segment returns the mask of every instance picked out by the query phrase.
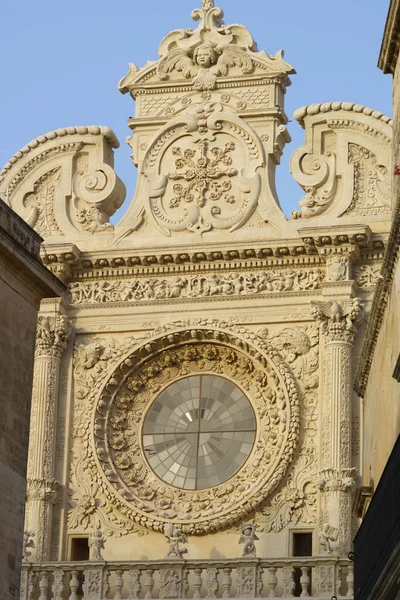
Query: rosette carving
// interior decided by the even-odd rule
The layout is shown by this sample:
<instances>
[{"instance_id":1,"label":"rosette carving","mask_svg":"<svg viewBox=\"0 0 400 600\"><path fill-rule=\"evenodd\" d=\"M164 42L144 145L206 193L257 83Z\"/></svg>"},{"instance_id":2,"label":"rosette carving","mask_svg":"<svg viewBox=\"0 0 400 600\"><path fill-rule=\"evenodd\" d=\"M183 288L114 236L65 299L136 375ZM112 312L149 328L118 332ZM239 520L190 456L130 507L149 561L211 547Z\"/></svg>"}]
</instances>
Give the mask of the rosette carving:
<instances>
[{"instance_id":1,"label":"rosette carving","mask_svg":"<svg viewBox=\"0 0 400 600\"><path fill-rule=\"evenodd\" d=\"M101 391L94 408L91 431L87 431L97 465L97 478L101 487L105 484L117 502L119 511L138 524L162 532L166 523L178 523L186 533L199 535L218 530L237 521L258 507L280 483L293 459L298 445L300 426L300 407L298 387L291 371L276 350L267 341L245 329L218 322L202 321L189 326L167 328L134 349L119 364ZM228 481L210 489L190 491L177 489L159 480L152 471L144 456L141 439L143 417L156 397L171 381L196 373L222 374L242 388L253 406L257 422L256 441L245 465Z\"/></svg>"}]
</instances>

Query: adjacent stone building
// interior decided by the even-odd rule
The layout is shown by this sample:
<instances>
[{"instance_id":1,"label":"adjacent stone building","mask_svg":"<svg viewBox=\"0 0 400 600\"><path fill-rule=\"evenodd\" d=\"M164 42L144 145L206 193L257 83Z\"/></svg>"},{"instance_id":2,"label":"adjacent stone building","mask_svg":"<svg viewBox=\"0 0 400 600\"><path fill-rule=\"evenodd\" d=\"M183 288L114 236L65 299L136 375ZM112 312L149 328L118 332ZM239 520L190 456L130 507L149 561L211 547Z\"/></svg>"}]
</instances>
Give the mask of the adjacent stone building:
<instances>
[{"instance_id":1,"label":"adjacent stone building","mask_svg":"<svg viewBox=\"0 0 400 600\"><path fill-rule=\"evenodd\" d=\"M60 298L65 292L65 286L41 263L39 254L42 238L0 199L0 391L0 479L1 483L0 500L0 597L5 600L17 598L21 565L26 489L26 466L28 446L31 397L37 316L42 299L51 298L50 303L52 310L60 304Z\"/></svg>"},{"instance_id":2,"label":"adjacent stone building","mask_svg":"<svg viewBox=\"0 0 400 600\"><path fill-rule=\"evenodd\" d=\"M398 500L400 492L400 281L400 263L399 259L400 237L400 65L399 57L400 39L400 0L391 0L379 61L379 66L383 72L393 74L393 103L392 188L393 220L383 261L380 280L377 286L363 346L355 387L363 402L364 422L363 433L364 441L362 479L363 483L356 498L355 512L365 517L355 541L356 584L359 598L390 600L400 597L400 509Z\"/></svg>"},{"instance_id":3,"label":"adjacent stone building","mask_svg":"<svg viewBox=\"0 0 400 600\"><path fill-rule=\"evenodd\" d=\"M304 192L298 208L288 220L281 210L275 186L275 171L289 137L283 100L295 71L280 52L274 55L259 51L249 31L242 25L227 26L213 0L202 0L202 8L192 12L198 28L170 32L159 46L160 59L140 69L133 65L118 87L136 101L136 116L128 121L133 134L128 140L139 175L135 197L121 222L114 228L109 219L125 199L125 187L113 170L113 152L119 145L112 131L102 126L62 128L34 140L10 160L0 175L0 184L9 190L11 206L44 237L43 262L68 285L69 299L55 311L45 304L39 314L29 455L26 529L35 532L35 545L23 570L22 599L101 598L268 597L354 597L353 563L348 557L360 519L351 512L355 493L364 483L364 406L353 390L354 371L388 242L392 218L392 119L374 110L351 102L324 103L301 108L294 115L305 131L305 144L294 152L290 170ZM61 335L49 341L48 329Z\"/></svg>"}]
</instances>

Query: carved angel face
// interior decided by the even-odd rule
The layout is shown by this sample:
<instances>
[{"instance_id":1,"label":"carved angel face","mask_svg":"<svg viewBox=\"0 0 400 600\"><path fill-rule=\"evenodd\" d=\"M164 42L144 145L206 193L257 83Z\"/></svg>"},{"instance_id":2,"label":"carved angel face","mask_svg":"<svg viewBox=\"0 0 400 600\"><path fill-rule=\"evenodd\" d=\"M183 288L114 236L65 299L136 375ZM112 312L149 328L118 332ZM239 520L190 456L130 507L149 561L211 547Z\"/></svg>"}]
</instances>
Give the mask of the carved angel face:
<instances>
[{"instance_id":1,"label":"carved angel face","mask_svg":"<svg viewBox=\"0 0 400 600\"><path fill-rule=\"evenodd\" d=\"M209 68L216 63L217 59L216 53L212 46L207 44L205 44L198 47L195 52L193 58L195 63L200 67L205 69Z\"/></svg>"}]
</instances>

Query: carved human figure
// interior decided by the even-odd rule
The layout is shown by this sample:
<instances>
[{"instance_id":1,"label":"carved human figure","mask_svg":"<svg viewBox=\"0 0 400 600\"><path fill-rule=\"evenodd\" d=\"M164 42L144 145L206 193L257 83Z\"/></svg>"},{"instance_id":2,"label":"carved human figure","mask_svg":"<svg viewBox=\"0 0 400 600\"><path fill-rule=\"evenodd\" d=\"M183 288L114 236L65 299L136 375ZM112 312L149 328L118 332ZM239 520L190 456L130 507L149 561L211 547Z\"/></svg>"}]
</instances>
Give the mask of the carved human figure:
<instances>
[{"instance_id":1,"label":"carved human figure","mask_svg":"<svg viewBox=\"0 0 400 600\"><path fill-rule=\"evenodd\" d=\"M165 535L168 540L169 546L169 550L165 558L176 557L182 559L184 554L188 552L186 548L181 548L179 544L187 544L187 539L186 535L182 533L182 529L178 525L166 524L164 530Z\"/></svg>"},{"instance_id":2,"label":"carved human figure","mask_svg":"<svg viewBox=\"0 0 400 600\"><path fill-rule=\"evenodd\" d=\"M28 561L30 556L31 556L31 551L30 553L29 548L34 548L35 546L34 542L32 538L35 537L35 533L32 531L25 531L23 535L23 542L22 557L24 562Z\"/></svg>"},{"instance_id":3,"label":"carved human figure","mask_svg":"<svg viewBox=\"0 0 400 600\"><path fill-rule=\"evenodd\" d=\"M256 534L254 525L250 524L244 524L241 528L240 532L241 536L239 540L239 544L244 544L243 551L243 557L256 557L256 552L255 541L259 539Z\"/></svg>"},{"instance_id":4,"label":"carved human figure","mask_svg":"<svg viewBox=\"0 0 400 600\"><path fill-rule=\"evenodd\" d=\"M91 560L104 560L101 551L105 546L105 537L100 529L100 525L96 526L92 535L90 538L90 545L92 552Z\"/></svg>"},{"instance_id":5,"label":"carved human figure","mask_svg":"<svg viewBox=\"0 0 400 600\"><path fill-rule=\"evenodd\" d=\"M194 61L200 68L207 69L209 68L217 62L217 55L213 47L209 44L203 44L197 48L194 53L193 58Z\"/></svg>"},{"instance_id":6,"label":"carved human figure","mask_svg":"<svg viewBox=\"0 0 400 600\"><path fill-rule=\"evenodd\" d=\"M335 549L337 549L337 542L339 533L338 529L332 526L327 523L325 523L321 529L319 533L321 547L323 551L328 554L332 554Z\"/></svg>"}]
</instances>

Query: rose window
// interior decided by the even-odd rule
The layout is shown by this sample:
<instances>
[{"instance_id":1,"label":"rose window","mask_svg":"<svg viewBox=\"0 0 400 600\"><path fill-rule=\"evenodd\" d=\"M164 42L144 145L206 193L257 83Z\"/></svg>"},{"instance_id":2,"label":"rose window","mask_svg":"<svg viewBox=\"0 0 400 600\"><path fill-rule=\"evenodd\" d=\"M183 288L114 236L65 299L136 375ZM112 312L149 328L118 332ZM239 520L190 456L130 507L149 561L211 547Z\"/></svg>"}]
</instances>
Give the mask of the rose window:
<instances>
[{"instance_id":1,"label":"rose window","mask_svg":"<svg viewBox=\"0 0 400 600\"><path fill-rule=\"evenodd\" d=\"M151 406L145 418L142 431L144 452L150 466L160 479L175 487L188 490L200 490L219 485L233 476L244 464L252 451L256 435L256 421L252 407L240 388L230 381L220 376L204 375L187 377L173 383L161 392Z\"/></svg>"}]
</instances>

